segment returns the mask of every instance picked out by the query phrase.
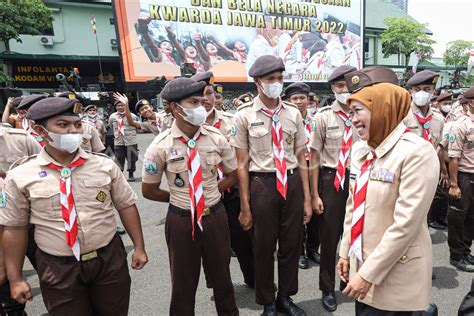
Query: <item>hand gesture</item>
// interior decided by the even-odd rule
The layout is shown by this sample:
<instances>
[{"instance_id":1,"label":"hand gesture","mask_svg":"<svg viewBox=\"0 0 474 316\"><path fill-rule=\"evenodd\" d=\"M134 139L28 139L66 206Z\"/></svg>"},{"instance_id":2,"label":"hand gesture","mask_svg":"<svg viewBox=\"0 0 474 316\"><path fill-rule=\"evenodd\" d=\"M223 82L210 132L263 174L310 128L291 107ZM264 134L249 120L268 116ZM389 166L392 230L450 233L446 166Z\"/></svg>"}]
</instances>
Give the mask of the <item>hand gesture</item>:
<instances>
[{"instance_id":1,"label":"hand gesture","mask_svg":"<svg viewBox=\"0 0 474 316\"><path fill-rule=\"evenodd\" d=\"M129 103L127 96L125 94L121 94L117 92L116 91L113 95L114 100L123 104L126 106L128 106L128 101Z\"/></svg>"},{"instance_id":2,"label":"hand gesture","mask_svg":"<svg viewBox=\"0 0 474 316\"><path fill-rule=\"evenodd\" d=\"M132 261L131 265L132 269L139 270L143 268L147 263L148 262L148 258L146 253L144 250L140 250L136 249L135 250L132 256Z\"/></svg>"}]
</instances>

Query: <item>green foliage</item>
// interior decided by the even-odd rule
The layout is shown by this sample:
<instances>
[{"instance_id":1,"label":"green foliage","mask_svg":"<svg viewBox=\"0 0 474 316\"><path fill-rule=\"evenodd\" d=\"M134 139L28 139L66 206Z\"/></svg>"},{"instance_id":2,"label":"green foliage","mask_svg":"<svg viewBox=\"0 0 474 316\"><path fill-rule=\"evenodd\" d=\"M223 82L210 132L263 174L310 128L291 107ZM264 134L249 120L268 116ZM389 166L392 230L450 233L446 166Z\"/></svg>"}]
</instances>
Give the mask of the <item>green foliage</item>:
<instances>
[{"instance_id":1,"label":"green foliage","mask_svg":"<svg viewBox=\"0 0 474 316\"><path fill-rule=\"evenodd\" d=\"M413 21L403 17L399 18L392 18L388 17L383 21L389 26L381 35L382 49L385 59L391 55L398 55L398 63L400 66L400 58L402 55L406 58L405 63L405 67L408 67L410 56L413 53L423 53L424 59L430 59L433 52L432 44L437 43L431 39L429 35L423 32L424 25L415 21Z\"/></svg>"},{"instance_id":2,"label":"green foliage","mask_svg":"<svg viewBox=\"0 0 474 316\"><path fill-rule=\"evenodd\" d=\"M6 51L9 52L9 40L15 40L21 43L20 34L37 35L41 34L45 30L51 27L52 20L53 20L51 12L45 4L40 0L2 0L0 3L0 41L4 42L6 47Z\"/></svg>"},{"instance_id":3,"label":"green foliage","mask_svg":"<svg viewBox=\"0 0 474 316\"><path fill-rule=\"evenodd\" d=\"M457 68L466 68L468 63L470 50L474 43L474 42L470 41L460 40L456 40L448 43L447 45L447 49L443 57L443 60L446 65L453 66Z\"/></svg>"}]
</instances>

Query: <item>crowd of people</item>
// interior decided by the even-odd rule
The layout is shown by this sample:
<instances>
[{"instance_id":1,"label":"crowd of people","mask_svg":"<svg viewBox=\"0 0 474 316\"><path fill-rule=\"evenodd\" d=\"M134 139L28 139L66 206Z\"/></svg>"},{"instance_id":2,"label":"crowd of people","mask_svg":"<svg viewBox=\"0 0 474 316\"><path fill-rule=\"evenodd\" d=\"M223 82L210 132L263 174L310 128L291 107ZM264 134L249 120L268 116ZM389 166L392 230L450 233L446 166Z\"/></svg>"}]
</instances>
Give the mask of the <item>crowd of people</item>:
<instances>
[{"instance_id":1,"label":"crowd of people","mask_svg":"<svg viewBox=\"0 0 474 316\"><path fill-rule=\"evenodd\" d=\"M324 309L333 313L338 305L335 294L337 274L341 280L338 289L355 300L355 315L412 315L423 312L433 315L437 307L432 301L432 246L428 227L448 230L450 264L464 272L474 272L474 258L471 253L474 223L474 86L457 97L450 93L437 94L435 87L440 74L427 70L416 73L403 88L392 70L379 66L357 69L349 65L337 66L328 80L335 99L331 105L318 109L317 97L305 82L295 82L283 88L285 63L271 54L256 59L249 70L258 94L247 93L234 99L236 114L221 111L216 96L222 93L222 86L214 84L212 71L200 72L190 78L177 78L168 82L161 93L164 110L156 113L147 100L139 100L132 109L126 94L114 93L115 112L107 120L113 130L115 161L104 154L105 124L97 116L97 109L93 104L84 108L77 96L64 93L56 96L32 95L9 100L0 124L1 243L0 272L2 309L5 315L24 315L24 306L32 297L31 288L21 274L26 254L38 274L44 303L50 315L128 315L131 282L124 245L118 235L114 214L115 209L134 245L131 268L142 269L148 261L135 193L127 182L134 181L138 156L137 129L156 135L144 154L141 190L144 198L168 204L165 227L171 278L170 315L193 315L201 267L204 272L207 286L213 290L217 315L239 315L229 266L232 250L237 257L246 285L255 291L256 302L262 306L262 315L307 315L291 298L298 292L298 270L308 268L308 259L319 264L319 285ZM123 173L127 161L128 179ZM277 261L277 279L273 273Z\"/></svg>"}]
</instances>

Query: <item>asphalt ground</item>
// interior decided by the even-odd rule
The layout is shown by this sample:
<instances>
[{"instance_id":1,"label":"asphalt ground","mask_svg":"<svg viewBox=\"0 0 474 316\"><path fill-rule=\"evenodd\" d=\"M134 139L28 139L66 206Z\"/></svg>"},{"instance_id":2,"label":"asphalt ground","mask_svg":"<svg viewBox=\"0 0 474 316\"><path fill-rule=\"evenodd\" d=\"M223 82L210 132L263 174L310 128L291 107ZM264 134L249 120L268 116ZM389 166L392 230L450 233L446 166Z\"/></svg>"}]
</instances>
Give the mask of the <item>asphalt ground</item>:
<instances>
[{"instance_id":1,"label":"asphalt ground","mask_svg":"<svg viewBox=\"0 0 474 316\"><path fill-rule=\"evenodd\" d=\"M140 187L140 176L143 156L148 145L154 139L152 134L139 134L138 139L140 154L140 159L137 163L137 182L130 183L138 196L138 203L149 261L147 265L143 270L137 271L130 269L132 281L129 315L167 315L169 311L169 305L171 294L171 283L169 270L168 253L164 233L164 225L167 208L167 204L150 201L142 197ZM430 230L433 242L433 271L437 278L433 282L433 302L438 305L440 315L457 315L457 311L463 297L469 291L473 274L458 271L449 264L449 257L446 231L440 231ZM354 301L344 296L337 289L336 296L339 305L337 311L333 313L326 312L321 305L321 293L318 289L319 266L311 262L308 270L299 270L299 293L293 297L295 303L304 309L308 315L354 315ZM259 315L263 308L255 303L254 292L245 285L236 258L231 259L231 274L234 285L236 302L241 315ZM37 274L26 259L24 270L24 276L32 287L34 298L32 302L27 303L26 312L30 315L48 315L42 300ZM196 298L196 315L216 315L212 290L206 288L202 272ZM129 255L130 264L133 246L129 237L126 235L122 237ZM118 225L120 220L117 215ZM164 180L163 186L167 186Z\"/></svg>"}]
</instances>

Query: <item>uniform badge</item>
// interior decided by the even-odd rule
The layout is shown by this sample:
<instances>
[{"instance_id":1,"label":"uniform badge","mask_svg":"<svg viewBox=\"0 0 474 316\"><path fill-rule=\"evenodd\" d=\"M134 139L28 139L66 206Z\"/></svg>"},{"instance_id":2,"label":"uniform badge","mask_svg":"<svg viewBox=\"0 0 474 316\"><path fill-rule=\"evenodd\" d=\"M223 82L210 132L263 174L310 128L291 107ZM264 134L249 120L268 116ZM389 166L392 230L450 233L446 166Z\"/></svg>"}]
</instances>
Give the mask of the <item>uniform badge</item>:
<instances>
[{"instance_id":1,"label":"uniform badge","mask_svg":"<svg viewBox=\"0 0 474 316\"><path fill-rule=\"evenodd\" d=\"M381 169L383 168L380 169L372 170L370 174L370 180L380 181L383 182L394 183L395 178L395 174L387 169Z\"/></svg>"},{"instance_id":2,"label":"uniform badge","mask_svg":"<svg viewBox=\"0 0 474 316\"><path fill-rule=\"evenodd\" d=\"M353 76L351 80L353 85L355 85L359 84L360 80L359 76L355 75L356 76Z\"/></svg>"},{"instance_id":3,"label":"uniform badge","mask_svg":"<svg viewBox=\"0 0 474 316\"><path fill-rule=\"evenodd\" d=\"M193 139L189 139L187 143L188 147L192 149L194 149L196 146L196 141Z\"/></svg>"},{"instance_id":4,"label":"uniform badge","mask_svg":"<svg viewBox=\"0 0 474 316\"><path fill-rule=\"evenodd\" d=\"M148 174L157 174L158 172L158 166L157 162L153 161L146 161L145 164L145 173Z\"/></svg>"},{"instance_id":5,"label":"uniform badge","mask_svg":"<svg viewBox=\"0 0 474 316\"><path fill-rule=\"evenodd\" d=\"M280 121L280 119L278 115L276 114L275 113L272 117L272 121L276 123Z\"/></svg>"},{"instance_id":6,"label":"uniform badge","mask_svg":"<svg viewBox=\"0 0 474 316\"><path fill-rule=\"evenodd\" d=\"M38 135L36 138L36 139L38 142L42 142L44 140L43 137L42 137Z\"/></svg>"},{"instance_id":7,"label":"uniform badge","mask_svg":"<svg viewBox=\"0 0 474 316\"><path fill-rule=\"evenodd\" d=\"M418 129L418 126L412 126L407 128L411 129L409 130Z\"/></svg>"},{"instance_id":8,"label":"uniform badge","mask_svg":"<svg viewBox=\"0 0 474 316\"><path fill-rule=\"evenodd\" d=\"M0 208L5 208L6 206L6 195L5 191L2 190L0 193Z\"/></svg>"},{"instance_id":9,"label":"uniform badge","mask_svg":"<svg viewBox=\"0 0 474 316\"><path fill-rule=\"evenodd\" d=\"M286 139L287 144L290 145L291 145L293 141L293 137L290 135L288 135L288 137Z\"/></svg>"},{"instance_id":10,"label":"uniform badge","mask_svg":"<svg viewBox=\"0 0 474 316\"><path fill-rule=\"evenodd\" d=\"M449 140L449 142L454 143L456 140L456 135L454 134L449 134L448 138Z\"/></svg>"},{"instance_id":11,"label":"uniform badge","mask_svg":"<svg viewBox=\"0 0 474 316\"><path fill-rule=\"evenodd\" d=\"M102 203L104 203L107 197L107 194L105 192L101 191L100 190L97 196L96 195L96 200L97 200Z\"/></svg>"},{"instance_id":12,"label":"uniform badge","mask_svg":"<svg viewBox=\"0 0 474 316\"><path fill-rule=\"evenodd\" d=\"M264 125L264 122L253 122L255 123L251 123L252 128L253 127L256 126L260 126Z\"/></svg>"},{"instance_id":13,"label":"uniform badge","mask_svg":"<svg viewBox=\"0 0 474 316\"><path fill-rule=\"evenodd\" d=\"M313 120L311 123L311 131L314 131L316 128L316 121Z\"/></svg>"},{"instance_id":14,"label":"uniform badge","mask_svg":"<svg viewBox=\"0 0 474 316\"><path fill-rule=\"evenodd\" d=\"M179 176L181 175L177 174L175 179L174 184L178 187L183 187L184 185L184 180Z\"/></svg>"},{"instance_id":15,"label":"uniform badge","mask_svg":"<svg viewBox=\"0 0 474 316\"><path fill-rule=\"evenodd\" d=\"M424 122L423 128L425 129L429 129L430 127L430 122L426 122L425 124Z\"/></svg>"},{"instance_id":16,"label":"uniform badge","mask_svg":"<svg viewBox=\"0 0 474 316\"><path fill-rule=\"evenodd\" d=\"M88 143L88 139L83 137L82 142L83 144L87 144Z\"/></svg>"},{"instance_id":17,"label":"uniform badge","mask_svg":"<svg viewBox=\"0 0 474 316\"><path fill-rule=\"evenodd\" d=\"M177 150L173 148L173 149L170 150L170 153L172 157L177 157L178 155L178 151Z\"/></svg>"},{"instance_id":18,"label":"uniform badge","mask_svg":"<svg viewBox=\"0 0 474 316\"><path fill-rule=\"evenodd\" d=\"M311 122L311 119L308 117L307 117L304 122L305 122L306 126L307 125Z\"/></svg>"},{"instance_id":19,"label":"uniform badge","mask_svg":"<svg viewBox=\"0 0 474 316\"><path fill-rule=\"evenodd\" d=\"M211 172L214 176L217 172L217 167L215 166L214 165L211 169Z\"/></svg>"},{"instance_id":20,"label":"uniform badge","mask_svg":"<svg viewBox=\"0 0 474 316\"><path fill-rule=\"evenodd\" d=\"M345 124L348 128L349 127L353 124L352 123L348 118L345 122Z\"/></svg>"},{"instance_id":21,"label":"uniform badge","mask_svg":"<svg viewBox=\"0 0 474 316\"><path fill-rule=\"evenodd\" d=\"M60 176L64 178L68 178L70 177L72 173L71 169L70 169L66 167L62 169L60 173L62 175Z\"/></svg>"},{"instance_id":22,"label":"uniform badge","mask_svg":"<svg viewBox=\"0 0 474 316\"><path fill-rule=\"evenodd\" d=\"M46 171L42 171L38 173L38 176L41 178L43 178L47 176L47 172Z\"/></svg>"},{"instance_id":23,"label":"uniform badge","mask_svg":"<svg viewBox=\"0 0 474 316\"><path fill-rule=\"evenodd\" d=\"M232 124L231 129L231 136L235 136L237 132L237 128L235 124Z\"/></svg>"}]
</instances>

